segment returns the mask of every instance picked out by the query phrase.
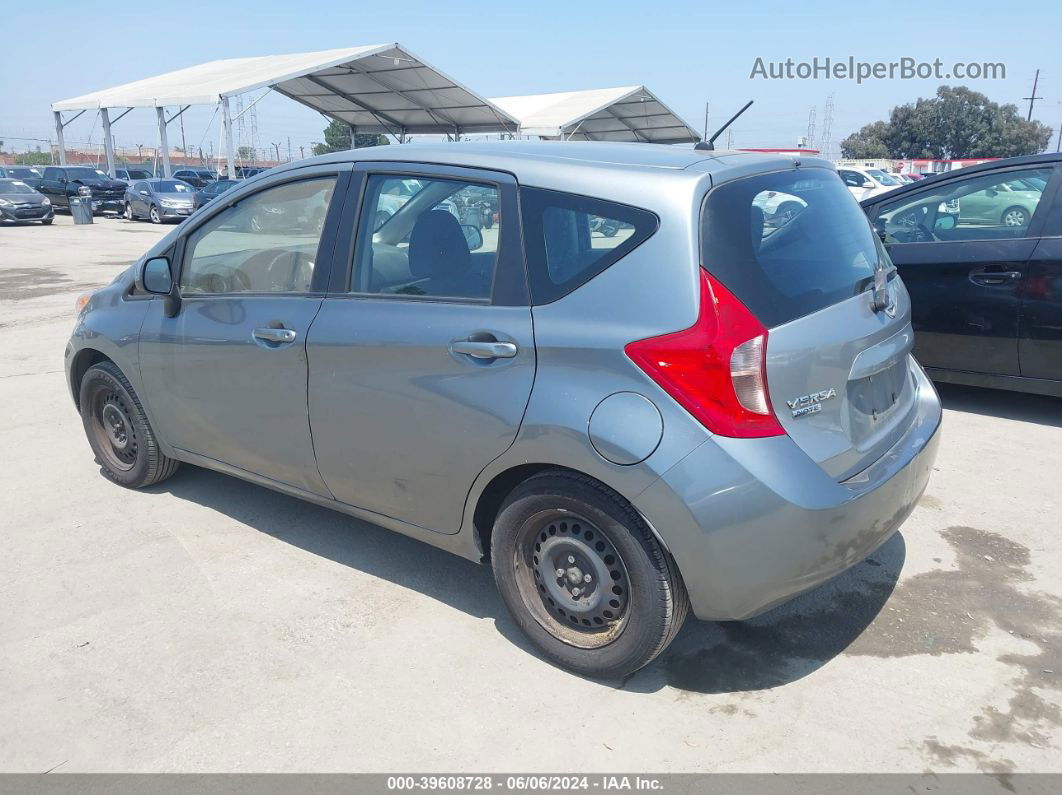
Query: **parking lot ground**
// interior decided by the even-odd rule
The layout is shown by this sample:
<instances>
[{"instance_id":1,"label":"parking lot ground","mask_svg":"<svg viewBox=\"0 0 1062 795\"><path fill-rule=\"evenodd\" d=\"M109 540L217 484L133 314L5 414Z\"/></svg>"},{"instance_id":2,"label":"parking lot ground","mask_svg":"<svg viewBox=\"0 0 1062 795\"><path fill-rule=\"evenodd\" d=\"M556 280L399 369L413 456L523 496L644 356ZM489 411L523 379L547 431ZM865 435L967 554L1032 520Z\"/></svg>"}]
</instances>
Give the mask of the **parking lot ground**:
<instances>
[{"instance_id":1,"label":"parking lot ground","mask_svg":"<svg viewBox=\"0 0 1062 795\"><path fill-rule=\"evenodd\" d=\"M65 385L61 364L78 291L107 282L168 229L107 218L80 228L61 216L52 227L0 228L0 747L2 771L777 771L1062 771L1062 400L949 386L941 390L946 409L939 459L926 495L900 533L868 560L825 586L752 621L715 624L690 621L667 655L623 683L579 679L536 658L504 612L489 570L367 524L219 474L185 466L173 479L141 493L124 490L99 476Z\"/></svg>"}]
</instances>

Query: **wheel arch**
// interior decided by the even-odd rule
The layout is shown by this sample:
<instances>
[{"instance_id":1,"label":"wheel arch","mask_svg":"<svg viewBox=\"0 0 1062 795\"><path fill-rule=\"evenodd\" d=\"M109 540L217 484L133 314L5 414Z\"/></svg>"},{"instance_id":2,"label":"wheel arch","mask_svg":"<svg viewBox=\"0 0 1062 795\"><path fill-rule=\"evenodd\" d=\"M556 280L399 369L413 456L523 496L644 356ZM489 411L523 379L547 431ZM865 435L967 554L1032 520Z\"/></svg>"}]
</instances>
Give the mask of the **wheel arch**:
<instances>
[{"instance_id":1,"label":"wheel arch","mask_svg":"<svg viewBox=\"0 0 1062 795\"><path fill-rule=\"evenodd\" d=\"M478 496L473 513L473 526L477 544L481 555L481 561L489 561L491 537L495 520L505 499L520 483L544 471L563 471L593 477L572 468L550 463L526 463L510 467L493 476Z\"/></svg>"},{"instance_id":2,"label":"wheel arch","mask_svg":"<svg viewBox=\"0 0 1062 795\"><path fill-rule=\"evenodd\" d=\"M91 348L83 348L76 353L70 368L71 389L75 405L80 412L80 389L85 374L90 367L101 362L109 362L118 366L112 359L97 349Z\"/></svg>"}]
</instances>

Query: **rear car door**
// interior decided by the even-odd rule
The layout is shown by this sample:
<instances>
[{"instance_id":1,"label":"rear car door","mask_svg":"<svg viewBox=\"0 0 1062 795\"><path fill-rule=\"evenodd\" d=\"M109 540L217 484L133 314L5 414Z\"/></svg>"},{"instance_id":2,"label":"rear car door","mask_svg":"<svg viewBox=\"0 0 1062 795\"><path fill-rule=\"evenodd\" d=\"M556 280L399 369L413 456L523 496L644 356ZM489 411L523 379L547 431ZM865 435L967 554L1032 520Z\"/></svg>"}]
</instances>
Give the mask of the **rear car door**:
<instances>
[{"instance_id":1,"label":"rear car door","mask_svg":"<svg viewBox=\"0 0 1062 795\"><path fill-rule=\"evenodd\" d=\"M1043 217L1035 191L1031 204L1026 198L1024 214L1016 214L1006 201L998 202L990 214L985 208L990 192L1002 197L1004 183L1020 180L1031 185L1046 185L1052 174L1052 168L1026 166L958 176L934 182L925 188L877 203L870 209L872 221L885 236L886 246L912 297L917 359L927 368L1016 376L1020 374L1018 347L1022 281L1029 257L1035 248ZM977 216L961 213L973 196Z\"/></svg>"},{"instance_id":2,"label":"rear car door","mask_svg":"<svg viewBox=\"0 0 1062 795\"><path fill-rule=\"evenodd\" d=\"M314 459L306 408L306 338L325 294L339 209L349 176L349 163L291 171L217 210L183 236L178 245L180 307L175 317L166 317L164 300L152 300L140 336L141 371L160 435L176 448L323 496L330 496L318 473ZM270 219L266 227L253 222L262 216Z\"/></svg>"},{"instance_id":3,"label":"rear car door","mask_svg":"<svg viewBox=\"0 0 1062 795\"><path fill-rule=\"evenodd\" d=\"M514 441L530 394L535 370L535 353L518 218L515 179L509 174L466 168L393 163L367 163L356 166L347 213L358 216L355 244L346 243L348 271L335 267L333 284L309 335L309 413L318 465L325 482L339 501L439 532L454 533L459 530L466 496L476 476ZM500 224L488 229L460 222L460 209L485 191L500 199ZM337 265L345 245L337 242Z\"/></svg>"},{"instance_id":4,"label":"rear car door","mask_svg":"<svg viewBox=\"0 0 1062 795\"><path fill-rule=\"evenodd\" d=\"M45 170L39 191L48 197L54 206L61 207L68 207L69 203L66 188L66 178L64 169L48 166Z\"/></svg>"},{"instance_id":5,"label":"rear car door","mask_svg":"<svg viewBox=\"0 0 1062 795\"><path fill-rule=\"evenodd\" d=\"M1041 236L1029 259L1021 288L1022 307L1019 346L1020 369L1023 377L1058 381L1051 391L1062 390L1062 168L1056 165L1054 182L1045 188L1043 201L1046 212Z\"/></svg>"}]
</instances>

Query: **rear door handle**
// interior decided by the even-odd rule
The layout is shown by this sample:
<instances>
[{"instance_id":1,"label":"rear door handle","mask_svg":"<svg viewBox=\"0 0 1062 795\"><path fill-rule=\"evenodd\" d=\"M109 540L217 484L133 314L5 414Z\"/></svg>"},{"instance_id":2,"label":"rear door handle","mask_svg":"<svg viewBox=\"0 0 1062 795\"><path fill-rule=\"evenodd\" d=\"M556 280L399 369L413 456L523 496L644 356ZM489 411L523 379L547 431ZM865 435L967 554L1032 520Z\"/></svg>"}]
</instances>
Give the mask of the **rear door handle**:
<instances>
[{"instance_id":1,"label":"rear door handle","mask_svg":"<svg viewBox=\"0 0 1062 795\"><path fill-rule=\"evenodd\" d=\"M450 350L456 354L463 354L478 359L514 358L518 352L517 345L510 342L488 341L458 340L450 344Z\"/></svg>"},{"instance_id":2,"label":"rear door handle","mask_svg":"<svg viewBox=\"0 0 1062 795\"><path fill-rule=\"evenodd\" d=\"M285 344L294 342L297 336L296 331L284 328L258 327L253 332L254 339L264 342L278 344Z\"/></svg>"},{"instance_id":3,"label":"rear door handle","mask_svg":"<svg viewBox=\"0 0 1062 795\"><path fill-rule=\"evenodd\" d=\"M999 286L1018 279L1022 276L1021 271L1007 270L991 270L989 269L997 266L986 266L986 267L974 269L969 273L969 278L972 283L982 286Z\"/></svg>"}]
</instances>

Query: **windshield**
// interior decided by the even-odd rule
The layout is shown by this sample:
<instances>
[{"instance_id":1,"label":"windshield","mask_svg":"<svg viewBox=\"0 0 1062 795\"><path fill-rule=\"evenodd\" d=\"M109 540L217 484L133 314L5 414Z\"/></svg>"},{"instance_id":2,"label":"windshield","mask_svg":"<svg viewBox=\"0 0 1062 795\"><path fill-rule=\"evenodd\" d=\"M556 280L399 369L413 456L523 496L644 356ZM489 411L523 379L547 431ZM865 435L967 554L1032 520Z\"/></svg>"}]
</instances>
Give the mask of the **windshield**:
<instances>
[{"instance_id":1,"label":"windshield","mask_svg":"<svg viewBox=\"0 0 1062 795\"><path fill-rule=\"evenodd\" d=\"M216 173L208 170L201 170L194 172L197 176L204 179L208 179L212 180L217 178Z\"/></svg>"},{"instance_id":2,"label":"windshield","mask_svg":"<svg viewBox=\"0 0 1062 795\"><path fill-rule=\"evenodd\" d=\"M86 168L67 168L66 173L67 179L72 180L93 179L108 178L106 174L96 169L84 167Z\"/></svg>"},{"instance_id":3,"label":"windshield","mask_svg":"<svg viewBox=\"0 0 1062 795\"><path fill-rule=\"evenodd\" d=\"M864 214L835 172L814 168L770 173L724 183L709 192L703 207L701 228L702 264L730 290L769 328L817 311L861 292L880 261L887 261Z\"/></svg>"},{"instance_id":4,"label":"windshield","mask_svg":"<svg viewBox=\"0 0 1062 795\"><path fill-rule=\"evenodd\" d=\"M878 169L868 169L866 173L868 174L880 184L886 186L897 186L901 184L901 182L892 176Z\"/></svg>"},{"instance_id":5,"label":"windshield","mask_svg":"<svg viewBox=\"0 0 1062 795\"><path fill-rule=\"evenodd\" d=\"M194 193L193 188L184 182L177 180L155 180L150 182L152 189L159 193Z\"/></svg>"},{"instance_id":6,"label":"windshield","mask_svg":"<svg viewBox=\"0 0 1062 795\"><path fill-rule=\"evenodd\" d=\"M30 168L7 167L6 170L10 177L25 178L41 178L41 174L37 170Z\"/></svg>"},{"instance_id":7,"label":"windshield","mask_svg":"<svg viewBox=\"0 0 1062 795\"><path fill-rule=\"evenodd\" d=\"M24 183L16 180L4 179L0 179L0 194L33 194L37 192Z\"/></svg>"},{"instance_id":8,"label":"windshield","mask_svg":"<svg viewBox=\"0 0 1062 795\"><path fill-rule=\"evenodd\" d=\"M131 169L127 172L129 179L149 179L153 176L149 171L143 170Z\"/></svg>"}]
</instances>

